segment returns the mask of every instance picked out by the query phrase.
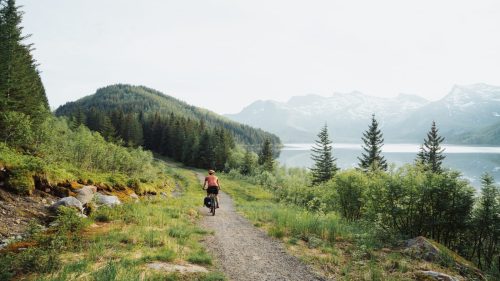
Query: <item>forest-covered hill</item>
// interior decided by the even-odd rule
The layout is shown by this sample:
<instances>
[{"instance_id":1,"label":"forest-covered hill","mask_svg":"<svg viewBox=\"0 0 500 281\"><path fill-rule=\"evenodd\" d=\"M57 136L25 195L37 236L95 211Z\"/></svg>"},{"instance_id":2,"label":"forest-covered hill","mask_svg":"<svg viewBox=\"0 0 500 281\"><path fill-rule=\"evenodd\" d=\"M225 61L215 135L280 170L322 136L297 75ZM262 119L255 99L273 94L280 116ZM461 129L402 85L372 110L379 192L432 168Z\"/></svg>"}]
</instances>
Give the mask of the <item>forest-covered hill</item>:
<instances>
[{"instance_id":1,"label":"forest-covered hill","mask_svg":"<svg viewBox=\"0 0 500 281\"><path fill-rule=\"evenodd\" d=\"M267 137L275 144L281 143L279 139L276 135L235 122L203 108L196 107L155 90L142 86L136 86L120 84L105 87L97 90L95 94L83 98L74 102L67 103L56 110L56 115L75 116L82 112L88 117L93 110L110 115L114 112L119 111L125 114L131 113L136 114L138 118L144 118L150 115L158 114L161 116L168 116L172 114L176 116L195 121L203 121L206 126L210 128L223 128L231 133L237 142L250 145L261 144Z\"/></svg>"},{"instance_id":2,"label":"forest-covered hill","mask_svg":"<svg viewBox=\"0 0 500 281\"><path fill-rule=\"evenodd\" d=\"M120 84L99 89L95 94L67 104L57 109L56 114L60 116L67 116L75 127L82 124L99 133L109 141L121 142L129 146L142 146L159 154L170 157L187 165L203 168L211 168L217 170L229 170L231 154L237 144L249 146L254 150L259 147L267 140L276 145L280 145L280 139L271 133L232 121L207 110L193 106L152 89L141 86L124 85Z\"/></svg>"}]
</instances>

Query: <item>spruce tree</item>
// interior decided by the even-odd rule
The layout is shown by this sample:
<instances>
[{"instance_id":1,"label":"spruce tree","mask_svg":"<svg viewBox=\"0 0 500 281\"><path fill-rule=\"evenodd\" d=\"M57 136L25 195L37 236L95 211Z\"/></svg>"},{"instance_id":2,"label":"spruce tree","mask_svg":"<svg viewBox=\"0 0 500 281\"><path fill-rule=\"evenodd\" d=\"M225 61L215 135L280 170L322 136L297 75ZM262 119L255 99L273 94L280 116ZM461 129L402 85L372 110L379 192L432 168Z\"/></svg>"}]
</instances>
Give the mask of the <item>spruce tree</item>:
<instances>
[{"instance_id":1,"label":"spruce tree","mask_svg":"<svg viewBox=\"0 0 500 281\"><path fill-rule=\"evenodd\" d=\"M32 49L32 45L23 43L28 36L23 36L21 24L22 18L21 13L13 0L1 1L0 12L0 112L15 111L21 112L29 116L37 123L41 123L49 113L47 97L37 69L37 64L31 54Z\"/></svg>"},{"instance_id":2,"label":"spruce tree","mask_svg":"<svg viewBox=\"0 0 500 281\"><path fill-rule=\"evenodd\" d=\"M441 167L442 163L445 158L443 154L444 150L440 145L444 140L445 137L439 136L435 121L432 122L431 130L427 133L427 137L424 141L417 156L416 162L422 165L424 169L429 170L435 173L439 173L443 171Z\"/></svg>"},{"instance_id":3,"label":"spruce tree","mask_svg":"<svg viewBox=\"0 0 500 281\"><path fill-rule=\"evenodd\" d=\"M315 143L312 149L312 159L315 163L313 168L311 168L312 176L312 184L318 184L330 180L338 169L335 163L336 159L332 156L332 142L329 138L328 131L326 123L325 125L318 134L318 138Z\"/></svg>"},{"instance_id":4,"label":"spruce tree","mask_svg":"<svg viewBox=\"0 0 500 281\"><path fill-rule=\"evenodd\" d=\"M259 152L258 164L266 171L272 172L274 169L274 163L272 145L270 139L265 139L264 143L262 145L260 153Z\"/></svg>"},{"instance_id":5,"label":"spruce tree","mask_svg":"<svg viewBox=\"0 0 500 281\"><path fill-rule=\"evenodd\" d=\"M487 269L493 266L495 254L499 254L500 245L499 241L500 235L500 190L498 186L491 175L486 173L482 176L481 181L482 185L481 192L481 196L479 197L473 218L474 234L473 236L475 240L473 244L474 248L472 252L476 253L476 259L479 267Z\"/></svg>"},{"instance_id":6,"label":"spruce tree","mask_svg":"<svg viewBox=\"0 0 500 281\"><path fill-rule=\"evenodd\" d=\"M358 157L359 162L359 166L361 169L366 171L371 170L375 170L379 169L383 170L387 170L387 164L385 159L381 154L381 150L384 141L383 136L380 129L378 128L379 126L374 114L372 116L372 121L367 131L366 130L363 134L362 140L364 144L363 147L364 152L361 157Z\"/></svg>"}]
</instances>

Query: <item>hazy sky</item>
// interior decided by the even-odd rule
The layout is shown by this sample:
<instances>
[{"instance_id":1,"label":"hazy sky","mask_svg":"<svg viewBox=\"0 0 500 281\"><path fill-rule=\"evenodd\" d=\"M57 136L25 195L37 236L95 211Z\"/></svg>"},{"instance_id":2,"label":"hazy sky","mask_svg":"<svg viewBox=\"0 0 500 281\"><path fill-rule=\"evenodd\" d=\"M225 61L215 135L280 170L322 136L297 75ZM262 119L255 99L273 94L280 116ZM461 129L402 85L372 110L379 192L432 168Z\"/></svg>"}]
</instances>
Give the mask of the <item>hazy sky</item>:
<instances>
[{"instance_id":1,"label":"hazy sky","mask_svg":"<svg viewBox=\"0 0 500 281\"><path fill-rule=\"evenodd\" d=\"M395 96L399 93L418 94L433 101L445 95L454 84L469 84L479 82L500 85L500 0L364 0L293 1L289 0L89 0L17 0L18 4L23 5L25 31L34 35L28 40L36 45L35 57L39 61L50 104L52 108L95 92L97 88L116 83L142 84L191 103L222 113L236 113L253 101L259 99L287 100L291 96L313 93L327 96L335 92L349 92L355 89L374 96Z\"/></svg>"}]
</instances>

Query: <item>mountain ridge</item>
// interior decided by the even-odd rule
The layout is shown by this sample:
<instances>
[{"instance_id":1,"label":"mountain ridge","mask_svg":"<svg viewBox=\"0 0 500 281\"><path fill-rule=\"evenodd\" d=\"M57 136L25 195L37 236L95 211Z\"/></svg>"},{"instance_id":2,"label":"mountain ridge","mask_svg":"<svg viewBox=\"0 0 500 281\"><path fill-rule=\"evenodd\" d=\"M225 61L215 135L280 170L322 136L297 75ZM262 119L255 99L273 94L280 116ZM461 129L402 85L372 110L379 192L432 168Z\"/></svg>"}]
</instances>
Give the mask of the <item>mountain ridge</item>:
<instances>
[{"instance_id":1,"label":"mountain ridge","mask_svg":"<svg viewBox=\"0 0 500 281\"><path fill-rule=\"evenodd\" d=\"M359 141L362 133L366 128L369 119L373 113L379 121L387 142L414 141L421 142L431 125L432 121L436 121L441 132L447 139L456 143L461 143L461 136L471 132L479 127L488 127L500 120L500 87L481 83L466 85L454 85L448 94L436 101L431 101L416 95L400 93L397 97L384 98L367 95L357 91L342 93L336 92L330 96L323 96L312 94L291 97L287 102L279 102L271 100L258 100L247 106L240 113L224 115L230 119L258 127L279 135L284 142L310 142L314 140L317 132L323 124L327 123L335 141ZM491 143L491 139L477 140L479 144L487 144Z\"/></svg>"}]
</instances>

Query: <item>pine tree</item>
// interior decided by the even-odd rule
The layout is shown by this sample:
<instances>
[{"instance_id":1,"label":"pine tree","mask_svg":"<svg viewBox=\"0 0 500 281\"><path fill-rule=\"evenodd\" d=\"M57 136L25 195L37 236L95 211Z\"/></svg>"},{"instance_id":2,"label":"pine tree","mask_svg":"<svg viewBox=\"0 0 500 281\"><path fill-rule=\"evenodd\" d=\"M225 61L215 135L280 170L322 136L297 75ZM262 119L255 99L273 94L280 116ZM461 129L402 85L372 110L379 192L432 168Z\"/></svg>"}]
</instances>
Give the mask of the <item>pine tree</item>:
<instances>
[{"instance_id":1,"label":"pine tree","mask_svg":"<svg viewBox=\"0 0 500 281\"><path fill-rule=\"evenodd\" d=\"M481 195L478 201L477 207L474 213L473 219L474 223L474 235L473 251L476 255L477 262L479 267L487 269L493 266L495 254L499 254L500 246L500 189L495 183L493 177L489 174L484 174L481 179L482 184Z\"/></svg>"},{"instance_id":2,"label":"pine tree","mask_svg":"<svg viewBox=\"0 0 500 281\"><path fill-rule=\"evenodd\" d=\"M32 45L22 43L28 36L23 36L21 24L22 19L21 12L19 12L14 0L0 1L4 5L0 9L0 112L15 111L21 112L31 117L34 122L41 123L49 113L48 103L44 88L37 69L37 64L31 54L32 49Z\"/></svg>"},{"instance_id":3,"label":"pine tree","mask_svg":"<svg viewBox=\"0 0 500 281\"><path fill-rule=\"evenodd\" d=\"M272 172L274 169L274 163L272 145L270 139L265 139L260 151L258 160L258 164L263 167L264 170L267 171Z\"/></svg>"},{"instance_id":4,"label":"pine tree","mask_svg":"<svg viewBox=\"0 0 500 281\"><path fill-rule=\"evenodd\" d=\"M445 156L443 155L444 149L441 148L440 144L444 141L444 137L438 135L438 130L435 121L432 122L431 130L427 133L427 137L428 138L424 139L424 143L421 147L419 152L417 156L416 162L422 165L427 170L429 170L435 173L443 172L441 166Z\"/></svg>"},{"instance_id":5,"label":"pine tree","mask_svg":"<svg viewBox=\"0 0 500 281\"><path fill-rule=\"evenodd\" d=\"M358 157L359 162L359 167L365 171L370 170L375 170L379 169L383 170L387 170L387 164L385 159L381 154L381 150L384 141L383 136L381 132L378 127L379 126L374 114L373 113L371 124L367 130L363 134L362 140L364 144L363 149L366 153L362 153L362 157Z\"/></svg>"},{"instance_id":6,"label":"pine tree","mask_svg":"<svg viewBox=\"0 0 500 281\"><path fill-rule=\"evenodd\" d=\"M215 156L212 141L211 135L208 130L205 130L202 134L199 143L198 151L197 155L198 157L198 161L197 166L201 168L208 169L214 169L215 163Z\"/></svg>"},{"instance_id":7,"label":"pine tree","mask_svg":"<svg viewBox=\"0 0 500 281\"><path fill-rule=\"evenodd\" d=\"M105 139L109 141L114 141L116 135L116 131L111 121L110 117L106 116L108 115L103 115L102 118L99 123L99 130L98 130Z\"/></svg>"},{"instance_id":8,"label":"pine tree","mask_svg":"<svg viewBox=\"0 0 500 281\"><path fill-rule=\"evenodd\" d=\"M315 163L313 168L311 168L312 176L312 184L318 184L330 180L338 169L335 163L336 159L332 155L332 142L329 138L328 131L326 123L318 135L318 139L316 140L315 145L312 149L312 158Z\"/></svg>"}]
</instances>

